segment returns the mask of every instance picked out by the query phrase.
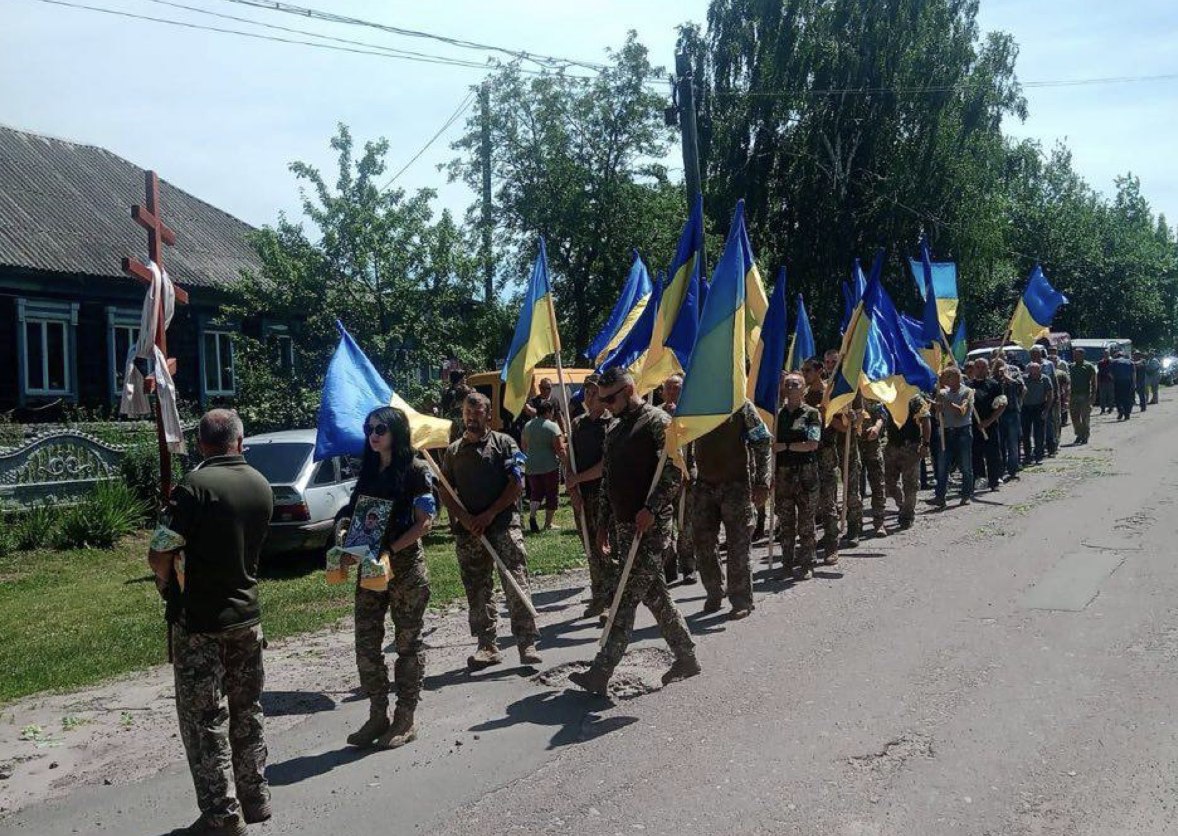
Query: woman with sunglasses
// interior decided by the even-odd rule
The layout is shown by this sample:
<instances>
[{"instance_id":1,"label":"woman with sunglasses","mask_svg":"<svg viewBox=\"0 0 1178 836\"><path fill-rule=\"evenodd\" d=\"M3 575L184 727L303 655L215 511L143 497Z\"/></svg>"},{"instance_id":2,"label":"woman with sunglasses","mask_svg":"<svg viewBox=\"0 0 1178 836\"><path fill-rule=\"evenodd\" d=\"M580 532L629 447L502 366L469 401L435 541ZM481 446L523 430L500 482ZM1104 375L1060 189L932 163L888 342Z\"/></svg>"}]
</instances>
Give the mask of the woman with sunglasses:
<instances>
[{"instance_id":1,"label":"woman with sunglasses","mask_svg":"<svg viewBox=\"0 0 1178 836\"><path fill-rule=\"evenodd\" d=\"M387 590L379 592L357 586L355 601L355 649L361 689L370 701L370 716L361 728L347 738L348 743L361 748L378 744L389 749L403 745L415 739L414 713L421 695L425 660L421 636L425 610L430 597L429 579L421 539L431 528L436 511L431 472L412 450L408 421L402 410L383 406L369 413L364 424L365 442L359 476L349 504L343 513L346 526L361 495L394 502L382 540L382 551L390 556L391 575ZM397 700L393 720L389 722L389 677L383 651L386 613L390 614L394 624L397 657L394 669Z\"/></svg>"}]
</instances>

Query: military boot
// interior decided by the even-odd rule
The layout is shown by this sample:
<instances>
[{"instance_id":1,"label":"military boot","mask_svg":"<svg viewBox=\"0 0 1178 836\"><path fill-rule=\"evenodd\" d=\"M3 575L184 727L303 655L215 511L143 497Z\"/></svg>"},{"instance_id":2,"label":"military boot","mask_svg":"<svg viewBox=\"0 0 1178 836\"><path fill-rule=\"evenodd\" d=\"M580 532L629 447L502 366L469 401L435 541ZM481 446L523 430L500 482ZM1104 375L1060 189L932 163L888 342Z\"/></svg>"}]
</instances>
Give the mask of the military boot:
<instances>
[{"instance_id":1,"label":"military boot","mask_svg":"<svg viewBox=\"0 0 1178 836\"><path fill-rule=\"evenodd\" d=\"M587 670L574 672L569 675L569 680L585 691L598 696L607 696L608 692L609 675L594 665Z\"/></svg>"},{"instance_id":2,"label":"military boot","mask_svg":"<svg viewBox=\"0 0 1178 836\"><path fill-rule=\"evenodd\" d=\"M708 594L702 609L703 614L719 612L723 605L723 592L714 595L710 593Z\"/></svg>"},{"instance_id":3,"label":"military boot","mask_svg":"<svg viewBox=\"0 0 1178 836\"><path fill-rule=\"evenodd\" d=\"M782 559L782 565L779 576L779 580L787 580L792 577L796 561L793 550L783 550Z\"/></svg>"},{"instance_id":4,"label":"military boot","mask_svg":"<svg viewBox=\"0 0 1178 836\"><path fill-rule=\"evenodd\" d=\"M847 530L840 543L841 546L847 548L856 548L859 543L859 537L861 533L861 523L853 522L848 522Z\"/></svg>"},{"instance_id":5,"label":"military boot","mask_svg":"<svg viewBox=\"0 0 1178 836\"><path fill-rule=\"evenodd\" d=\"M534 665L541 664L543 660L536 650L535 645L531 642L524 644L520 644L518 648L519 658L522 665Z\"/></svg>"},{"instance_id":6,"label":"military boot","mask_svg":"<svg viewBox=\"0 0 1178 836\"><path fill-rule=\"evenodd\" d=\"M392 749L405 745L416 739L416 732L414 720L414 710L401 705L397 705L394 712L394 716L392 724L379 740L378 744L381 748Z\"/></svg>"},{"instance_id":7,"label":"military boot","mask_svg":"<svg viewBox=\"0 0 1178 836\"><path fill-rule=\"evenodd\" d=\"M756 523L752 536L752 542L759 542L765 538L766 532L766 512L764 508L757 508Z\"/></svg>"},{"instance_id":8,"label":"military boot","mask_svg":"<svg viewBox=\"0 0 1178 836\"><path fill-rule=\"evenodd\" d=\"M468 667L472 670L481 670L499 664L502 660L494 644L485 644L481 643L475 653L468 657L467 662Z\"/></svg>"},{"instance_id":9,"label":"military boot","mask_svg":"<svg viewBox=\"0 0 1178 836\"><path fill-rule=\"evenodd\" d=\"M246 824L239 815L215 825L203 815L187 828L174 832L186 836L246 836L247 832Z\"/></svg>"},{"instance_id":10,"label":"military boot","mask_svg":"<svg viewBox=\"0 0 1178 836\"><path fill-rule=\"evenodd\" d=\"M270 820L272 816L270 801L269 798L252 801L241 800L243 816L246 824L257 824Z\"/></svg>"},{"instance_id":11,"label":"military boot","mask_svg":"<svg viewBox=\"0 0 1178 836\"><path fill-rule=\"evenodd\" d=\"M671 668L664 673L661 679L664 686L698 675L702 669L693 653L691 656L678 659L672 664Z\"/></svg>"},{"instance_id":12,"label":"military boot","mask_svg":"<svg viewBox=\"0 0 1178 836\"><path fill-rule=\"evenodd\" d=\"M347 737L347 744L361 748L370 748L376 741L389 727L386 705L379 705L371 703L369 717L361 728Z\"/></svg>"},{"instance_id":13,"label":"military boot","mask_svg":"<svg viewBox=\"0 0 1178 836\"><path fill-rule=\"evenodd\" d=\"M888 532L886 528L885 522L882 518L878 520L874 521L874 536L878 538L888 537Z\"/></svg>"}]
</instances>

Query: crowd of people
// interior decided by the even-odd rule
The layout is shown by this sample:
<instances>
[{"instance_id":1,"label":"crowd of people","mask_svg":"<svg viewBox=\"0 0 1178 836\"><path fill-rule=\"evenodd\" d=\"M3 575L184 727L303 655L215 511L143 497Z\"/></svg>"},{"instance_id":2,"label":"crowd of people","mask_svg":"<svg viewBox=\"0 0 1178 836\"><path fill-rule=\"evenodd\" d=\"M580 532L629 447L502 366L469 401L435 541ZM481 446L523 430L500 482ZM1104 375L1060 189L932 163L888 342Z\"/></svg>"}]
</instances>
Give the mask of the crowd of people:
<instances>
[{"instance_id":1,"label":"crowd of people","mask_svg":"<svg viewBox=\"0 0 1178 836\"><path fill-rule=\"evenodd\" d=\"M364 723L346 738L351 746L395 748L414 740L426 661L421 637L431 588L422 541L439 516L438 499L448 511L474 645L466 664L473 671L501 664L493 576L499 574L520 663L538 666L543 640L531 601L521 509L527 509L531 530L553 527L562 481L588 551L589 599L581 618L601 620L607 632L595 658L568 678L589 693L604 695L629 643L639 603L647 606L675 660L661 679L667 685L702 673L692 636L668 589L671 582L702 583L707 595L701 609L739 621L755 610L750 546L772 536L778 577L800 583L866 536L885 537L913 526L929 461L934 473L933 511L946 505L954 471L959 504L968 505L977 489L997 490L1028 468L1056 455L1069 419L1077 446L1089 443L1093 407L1127 420L1136 394L1141 411L1158 399L1148 359L1112 353L1091 364L1079 348L1069 364L1050 348L1035 345L1024 368L1003 351L942 371L936 391L911 397L904 423L894 421L885 405L858 395L847 409L825 415L840 355L833 350L781 375L778 412L767 421L750 401L682 451L683 468L666 464L665 441L684 383L676 374L645 398L626 369L614 367L586 378L574 412L566 414L544 379L511 433L492 430L491 400L453 379L442 406L458 419L440 462L413 450L408 415L386 406L367 415L359 479L337 529L341 543L358 502L368 496L393 503L380 548L390 568L385 589L370 589L357 580L354 631L359 687L370 708ZM168 608L179 720L202 816L185 832L202 836L241 836L248 824L271 818L261 706L262 646L256 578L259 555L271 514L269 488L241 457L243 430L235 413L214 409L199 424L199 445L205 461L177 486L149 559ZM394 624L395 673L390 681L384 647L387 619ZM888 529L888 500L898 507L897 527ZM869 502L871 530L863 528Z\"/></svg>"}]
</instances>

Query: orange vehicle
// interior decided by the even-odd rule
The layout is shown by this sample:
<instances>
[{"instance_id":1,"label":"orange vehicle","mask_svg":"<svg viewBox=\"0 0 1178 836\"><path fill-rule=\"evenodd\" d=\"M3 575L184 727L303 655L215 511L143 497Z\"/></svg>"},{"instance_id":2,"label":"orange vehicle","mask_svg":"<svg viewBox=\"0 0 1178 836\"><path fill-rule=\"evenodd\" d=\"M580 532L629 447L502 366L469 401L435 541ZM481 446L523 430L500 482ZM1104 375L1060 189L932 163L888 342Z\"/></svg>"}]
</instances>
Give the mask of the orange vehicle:
<instances>
[{"instance_id":1,"label":"orange vehicle","mask_svg":"<svg viewBox=\"0 0 1178 836\"><path fill-rule=\"evenodd\" d=\"M514 417L503 409L503 384L500 370L467 375L466 381L468 386L488 397L491 401L492 429L503 431L512 424ZM554 399L559 399L566 402L580 391L586 377L593 373L593 369L575 368L564 368L563 373L566 391L562 393L558 381L557 369L553 368L536 368L529 384L528 397L533 397L539 393L538 384L541 379L547 378L552 382Z\"/></svg>"}]
</instances>

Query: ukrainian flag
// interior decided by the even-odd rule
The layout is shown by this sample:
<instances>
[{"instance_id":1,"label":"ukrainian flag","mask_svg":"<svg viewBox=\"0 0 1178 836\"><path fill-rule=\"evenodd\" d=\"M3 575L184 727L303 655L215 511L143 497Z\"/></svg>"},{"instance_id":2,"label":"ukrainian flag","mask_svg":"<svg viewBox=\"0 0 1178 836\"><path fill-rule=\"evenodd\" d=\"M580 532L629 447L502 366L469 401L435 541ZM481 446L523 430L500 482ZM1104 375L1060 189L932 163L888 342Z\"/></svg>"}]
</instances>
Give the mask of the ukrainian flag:
<instances>
[{"instance_id":1,"label":"ukrainian flag","mask_svg":"<svg viewBox=\"0 0 1178 836\"><path fill-rule=\"evenodd\" d=\"M681 234L660 303L658 314L655 318L648 350L636 387L640 394L650 392L671 375L685 370L694 347L699 327L699 313L704 239L702 197L696 194L689 218Z\"/></svg>"},{"instance_id":2,"label":"ukrainian flag","mask_svg":"<svg viewBox=\"0 0 1178 836\"><path fill-rule=\"evenodd\" d=\"M626 337L645 309L651 297L653 289L650 275L637 250L634 250L632 264L620 297L602 329L592 342L587 350L586 355L593 360L594 364L600 364Z\"/></svg>"},{"instance_id":3,"label":"ukrainian flag","mask_svg":"<svg viewBox=\"0 0 1178 836\"><path fill-rule=\"evenodd\" d=\"M769 427L774 427L779 404L779 387L781 371L784 365L787 333L786 271L783 266L779 271L777 281L771 296L750 367L749 383L750 389L749 396Z\"/></svg>"},{"instance_id":4,"label":"ukrainian flag","mask_svg":"<svg viewBox=\"0 0 1178 836\"><path fill-rule=\"evenodd\" d=\"M951 347L953 356L959 366L964 363L968 352L967 346L966 321L963 315L958 323L957 328L952 341Z\"/></svg>"},{"instance_id":5,"label":"ukrainian flag","mask_svg":"<svg viewBox=\"0 0 1178 836\"><path fill-rule=\"evenodd\" d=\"M625 368L636 378L644 364L651 341L655 321L657 317L665 284L665 277L661 272L654 282L651 296L642 313L628 333L613 350L607 352L595 369L599 373L610 367L619 366Z\"/></svg>"},{"instance_id":6,"label":"ukrainian flag","mask_svg":"<svg viewBox=\"0 0 1178 836\"><path fill-rule=\"evenodd\" d=\"M797 313L793 338L791 342L786 367L790 371L799 371L805 361L816 355L817 351L816 346L802 294L797 295Z\"/></svg>"},{"instance_id":7,"label":"ukrainian flag","mask_svg":"<svg viewBox=\"0 0 1178 836\"><path fill-rule=\"evenodd\" d=\"M678 460L678 450L718 426L741 407L746 399L747 382L746 361L747 325L746 296L750 266L744 230L743 200L737 205L723 254L717 264L709 290L707 303L699 324L699 338L688 362L681 396L666 437L666 452Z\"/></svg>"},{"instance_id":8,"label":"ukrainian flag","mask_svg":"<svg viewBox=\"0 0 1178 836\"><path fill-rule=\"evenodd\" d=\"M412 446L418 450L448 446L451 421L419 414L393 391L338 319L335 325L340 334L340 341L329 363L323 386L317 424L316 444L313 456L316 462L338 455L360 456L365 446L363 427L367 415L374 409L386 405L400 409L408 419Z\"/></svg>"},{"instance_id":9,"label":"ukrainian flag","mask_svg":"<svg viewBox=\"0 0 1178 836\"><path fill-rule=\"evenodd\" d=\"M922 235L920 243L921 259L909 259L911 270L922 300L927 299L930 283L932 288L941 329L945 334L952 331L958 308L957 271L955 262L932 262L927 236Z\"/></svg>"},{"instance_id":10,"label":"ukrainian flag","mask_svg":"<svg viewBox=\"0 0 1178 836\"><path fill-rule=\"evenodd\" d=\"M1026 289L1016 308L1008 329L1012 340L1029 350L1036 340L1049 334L1052 320L1059 306L1068 302L1066 296L1052 288L1043 274L1040 265L1036 264L1032 272Z\"/></svg>"},{"instance_id":11,"label":"ukrainian flag","mask_svg":"<svg viewBox=\"0 0 1178 836\"><path fill-rule=\"evenodd\" d=\"M553 300L553 291L547 268L545 240L541 236L538 255L527 288L513 337L501 375L504 384L503 407L513 416L519 415L527 399L534 369L542 359L561 350L556 324Z\"/></svg>"},{"instance_id":12,"label":"ukrainian flag","mask_svg":"<svg viewBox=\"0 0 1178 836\"><path fill-rule=\"evenodd\" d=\"M825 399L826 420L829 425L837 413L850 406L857 394L880 401L888 408L894 422L899 426L907 420L909 399L922 390L931 390L935 383L935 376L930 368L922 361L904 329L898 313L880 281L881 262L877 259L862 299L853 313L840 350L841 361Z\"/></svg>"},{"instance_id":13,"label":"ukrainian flag","mask_svg":"<svg viewBox=\"0 0 1178 836\"><path fill-rule=\"evenodd\" d=\"M746 348L747 356L754 356L768 308L768 299L755 260L747 231L747 226L742 223L743 236L742 241L745 262L748 268L746 274L746 327L747 343ZM783 340L785 331L785 320L782 324ZM702 299L700 309L704 307ZM782 302L784 307L784 296Z\"/></svg>"}]
</instances>

